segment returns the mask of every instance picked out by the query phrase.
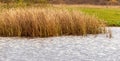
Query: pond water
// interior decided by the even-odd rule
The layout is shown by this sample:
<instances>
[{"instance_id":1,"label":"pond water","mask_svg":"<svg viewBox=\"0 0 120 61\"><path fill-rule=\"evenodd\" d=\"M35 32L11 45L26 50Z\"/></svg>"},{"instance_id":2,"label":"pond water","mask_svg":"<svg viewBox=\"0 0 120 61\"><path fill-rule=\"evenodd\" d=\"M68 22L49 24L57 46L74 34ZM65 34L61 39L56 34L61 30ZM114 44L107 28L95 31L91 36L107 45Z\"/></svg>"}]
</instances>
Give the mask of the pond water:
<instances>
[{"instance_id":1,"label":"pond water","mask_svg":"<svg viewBox=\"0 0 120 61\"><path fill-rule=\"evenodd\" d=\"M106 34L100 34L96 36L94 35L90 35L86 37L78 36L63 36L59 37L41 38L28 38L10 37L0 37L0 61L120 61L120 27L111 27L112 34L112 38L110 38L106 37Z\"/></svg>"}]
</instances>

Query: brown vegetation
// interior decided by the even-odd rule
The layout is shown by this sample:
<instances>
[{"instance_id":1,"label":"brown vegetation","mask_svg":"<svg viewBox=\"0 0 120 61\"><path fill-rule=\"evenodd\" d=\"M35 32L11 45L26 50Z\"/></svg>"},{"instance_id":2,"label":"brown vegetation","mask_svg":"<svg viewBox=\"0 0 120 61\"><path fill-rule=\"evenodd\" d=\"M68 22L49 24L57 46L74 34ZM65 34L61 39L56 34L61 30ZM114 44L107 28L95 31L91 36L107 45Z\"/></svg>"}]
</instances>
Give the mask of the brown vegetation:
<instances>
[{"instance_id":1,"label":"brown vegetation","mask_svg":"<svg viewBox=\"0 0 120 61\"><path fill-rule=\"evenodd\" d=\"M88 16L82 13L80 13L76 11L71 11L64 9L58 9L60 10L56 9L34 8L26 8L22 9L10 9L0 14L0 36L18 36L35 37L45 37L54 36L71 35L82 35L93 34L104 33L105 31L104 24L94 17L92 16Z\"/></svg>"},{"instance_id":2,"label":"brown vegetation","mask_svg":"<svg viewBox=\"0 0 120 61\"><path fill-rule=\"evenodd\" d=\"M50 3L59 4L91 4L104 5L119 5L120 4L120 0L49 0Z\"/></svg>"},{"instance_id":3,"label":"brown vegetation","mask_svg":"<svg viewBox=\"0 0 120 61\"><path fill-rule=\"evenodd\" d=\"M33 4L37 4L35 3L40 4L50 3L55 4L91 4L104 5L119 5L120 4L120 0L0 0L1 3L7 3L9 5L11 3L24 4L30 5Z\"/></svg>"}]
</instances>

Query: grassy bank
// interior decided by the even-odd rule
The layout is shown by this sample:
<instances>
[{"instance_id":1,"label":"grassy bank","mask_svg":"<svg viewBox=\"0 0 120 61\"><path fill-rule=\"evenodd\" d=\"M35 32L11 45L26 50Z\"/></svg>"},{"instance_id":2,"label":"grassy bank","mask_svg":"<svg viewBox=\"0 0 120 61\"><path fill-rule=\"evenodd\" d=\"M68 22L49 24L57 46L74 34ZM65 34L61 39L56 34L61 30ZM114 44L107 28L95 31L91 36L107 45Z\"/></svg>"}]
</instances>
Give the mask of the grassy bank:
<instances>
[{"instance_id":1,"label":"grassy bank","mask_svg":"<svg viewBox=\"0 0 120 61\"><path fill-rule=\"evenodd\" d=\"M93 5L60 5L62 6L58 5L57 6L57 7L61 7L62 9L62 7L67 8L70 10L74 10L73 9L81 12L82 11L84 13L89 15L98 17L100 19L104 20L108 26L120 26L120 6L109 6L95 5L97 6Z\"/></svg>"},{"instance_id":2,"label":"grassy bank","mask_svg":"<svg viewBox=\"0 0 120 61\"><path fill-rule=\"evenodd\" d=\"M103 22L102 22L94 17L93 16L89 16L77 11L71 10L73 11L69 11L65 9L61 9L57 10L59 9L42 8L13 8L11 9L6 10L2 12L1 11L0 18L0 36L18 36L35 37L45 37L54 36L71 35L82 35L93 34L104 33L105 31Z\"/></svg>"},{"instance_id":3,"label":"grassy bank","mask_svg":"<svg viewBox=\"0 0 120 61\"><path fill-rule=\"evenodd\" d=\"M102 20L106 21L106 23L110 26L120 26L120 8L116 9L106 8L82 8L78 9L81 10L81 11L89 14L90 15L94 15L101 19L104 19Z\"/></svg>"},{"instance_id":4,"label":"grassy bank","mask_svg":"<svg viewBox=\"0 0 120 61\"><path fill-rule=\"evenodd\" d=\"M72 5L70 6L66 6L67 8L72 10L73 9L84 12L85 13L89 15L93 15L99 18L100 19L104 20L108 26L120 26L120 6L105 6L97 5L99 6L95 5L97 6L93 5ZM65 6L64 5L64 7L65 7Z\"/></svg>"}]
</instances>

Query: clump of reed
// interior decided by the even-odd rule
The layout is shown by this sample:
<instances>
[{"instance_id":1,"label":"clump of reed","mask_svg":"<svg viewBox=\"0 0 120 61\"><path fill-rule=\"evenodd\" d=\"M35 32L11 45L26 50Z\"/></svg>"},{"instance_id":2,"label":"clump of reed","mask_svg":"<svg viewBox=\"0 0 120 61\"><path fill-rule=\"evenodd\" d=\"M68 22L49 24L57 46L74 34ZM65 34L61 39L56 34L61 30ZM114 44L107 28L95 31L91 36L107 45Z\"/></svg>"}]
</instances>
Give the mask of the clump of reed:
<instances>
[{"instance_id":1,"label":"clump of reed","mask_svg":"<svg viewBox=\"0 0 120 61\"><path fill-rule=\"evenodd\" d=\"M0 36L15 37L47 37L56 36L73 35L80 35L95 34L104 33L105 31L105 27L103 23L104 22L102 22L94 17L93 16L89 16L79 12L75 11L74 10L70 11L66 9L52 9L48 8L50 9L44 8L25 8L19 9L21 8L17 8L15 9L11 9L7 10L0 14Z\"/></svg>"}]
</instances>

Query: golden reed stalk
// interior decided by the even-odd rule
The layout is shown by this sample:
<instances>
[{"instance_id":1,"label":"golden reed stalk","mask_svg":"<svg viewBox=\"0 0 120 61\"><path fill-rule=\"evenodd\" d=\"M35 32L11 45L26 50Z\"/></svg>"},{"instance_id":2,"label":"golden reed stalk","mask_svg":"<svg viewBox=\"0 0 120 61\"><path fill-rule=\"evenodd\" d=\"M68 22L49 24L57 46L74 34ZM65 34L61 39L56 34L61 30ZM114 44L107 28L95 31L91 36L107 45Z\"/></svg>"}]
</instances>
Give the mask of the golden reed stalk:
<instances>
[{"instance_id":1,"label":"golden reed stalk","mask_svg":"<svg viewBox=\"0 0 120 61\"><path fill-rule=\"evenodd\" d=\"M18 9L12 9L6 10L6 11L1 13L0 16L0 36L18 37L48 37L54 36L71 35L82 35L93 34L104 33L105 31L105 27L103 23L104 22L99 21L99 20L92 16L89 16L79 12L72 10L74 11L70 11L66 9L52 9L48 8L50 9L42 8L26 8L22 9L18 8L20 9L16 8Z\"/></svg>"}]
</instances>

